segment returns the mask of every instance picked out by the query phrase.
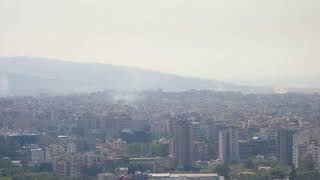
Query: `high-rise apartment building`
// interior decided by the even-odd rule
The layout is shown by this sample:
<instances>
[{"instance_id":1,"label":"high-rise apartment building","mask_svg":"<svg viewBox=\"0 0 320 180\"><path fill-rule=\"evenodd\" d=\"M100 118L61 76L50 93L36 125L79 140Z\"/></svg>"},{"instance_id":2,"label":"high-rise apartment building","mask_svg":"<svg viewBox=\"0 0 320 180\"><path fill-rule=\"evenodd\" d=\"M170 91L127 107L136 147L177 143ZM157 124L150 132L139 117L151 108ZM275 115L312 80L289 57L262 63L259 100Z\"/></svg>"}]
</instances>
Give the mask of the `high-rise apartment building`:
<instances>
[{"instance_id":1,"label":"high-rise apartment building","mask_svg":"<svg viewBox=\"0 0 320 180\"><path fill-rule=\"evenodd\" d=\"M208 142L208 155L209 159L218 159L219 149L219 126L216 124L215 124L213 120L208 120L206 123L207 128L206 129L206 138Z\"/></svg>"},{"instance_id":2,"label":"high-rise apartment building","mask_svg":"<svg viewBox=\"0 0 320 180\"><path fill-rule=\"evenodd\" d=\"M282 128L278 130L277 135L277 155L280 163L287 165L292 165L293 161L293 146L294 134L294 130L290 129Z\"/></svg>"},{"instance_id":3,"label":"high-rise apartment building","mask_svg":"<svg viewBox=\"0 0 320 180\"><path fill-rule=\"evenodd\" d=\"M227 127L225 128L221 128L219 131L219 158L222 162L227 163L235 163L239 161L239 153L238 130L235 128L231 127Z\"/></svg>"},{"instance_id":4,"label":"high-rise apartment building","mask_svg":"<svg viewBox=\"0 0 320 180\"><path fill-rule=\"evenodd\" d=\"M185 120L179 120L175 123L174 134L174 141L173 139L174 152L175 166L179 168L188 169L192 167L192 160L193 162L192 153L193 155L192 146L192 134L191 125L189 121Z\"/></svg>"}]
</instances>

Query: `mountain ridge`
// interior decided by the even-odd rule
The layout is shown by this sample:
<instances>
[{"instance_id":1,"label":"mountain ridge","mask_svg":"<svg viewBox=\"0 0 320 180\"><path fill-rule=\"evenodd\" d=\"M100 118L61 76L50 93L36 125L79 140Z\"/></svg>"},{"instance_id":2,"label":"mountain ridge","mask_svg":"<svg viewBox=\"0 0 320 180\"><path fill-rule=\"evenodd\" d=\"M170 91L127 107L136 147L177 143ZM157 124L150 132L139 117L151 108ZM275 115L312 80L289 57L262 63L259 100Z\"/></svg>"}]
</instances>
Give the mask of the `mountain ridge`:
<instances>
[{"instance_id":1,"label":"mountain ridge","mask_svg":"<svg viewBox=\"0 0 320 180\"><path fill-rule=\"evenodd\" d=\"M165 73L133 67L112 65L112 64L74 62L48 58L14 57L0 57L0 73L5 74L8 79L11 94L16 94L20 95L29 94L38 94L42 92L66 93L83 92L91 92L103 90L143 90L162 89L168 91L180 91L194 89L208 89L220 91L230 91L253 92L258 91L256 88L218 81L192 77L186 77L168 73Z\"/></svg>"}]
</instances>

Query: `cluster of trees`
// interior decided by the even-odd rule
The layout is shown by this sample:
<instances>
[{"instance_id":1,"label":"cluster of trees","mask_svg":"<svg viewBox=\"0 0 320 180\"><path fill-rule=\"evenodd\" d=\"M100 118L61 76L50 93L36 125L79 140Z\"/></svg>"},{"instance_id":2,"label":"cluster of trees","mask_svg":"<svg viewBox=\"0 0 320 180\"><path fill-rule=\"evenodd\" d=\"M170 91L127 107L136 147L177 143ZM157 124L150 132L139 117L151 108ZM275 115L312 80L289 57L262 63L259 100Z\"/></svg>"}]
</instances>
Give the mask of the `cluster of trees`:
<instances>
[{"instance_id":1,"label":"cluster of trees","mask_svg":"<svg viewBox=\"0 0 320 180\"><path fill-rule=\"evenodd\" d=\"M24 172L26 173L22 173L14 175L11 178L11 180L66 180L68 179L62 178L61 178L51 173L45 172Z\"/></svg>"},{"instance_id":2,"label":"cluster of trees","mask_svg":"<svg viewBox=\"0 0 320 180\"><path fill-rule=\"evenodd\" d=\"M0 159L0 169L1 171L0 176L0 180L64 180L66 179L62 179L53 174L49 172L41 171L45 169L42 169L38 168L40 167L34 168L24 167L20 167L13 164L9 161L4 159Z\"/></svg>"},{"instance_id":3,"label":"cluster of trees","mask_svg":"<svg viewBox=\"0 0 320 180\"><path fill-rule=\"evenodd\" d=\"M134 143L128 144L128 154L132 157L161 157L168 156L169 154L169 145L155 142L150 142L152 143Z\"/></svg>"},{"instance_id":4,"label":"cluster of trees","mask_svg":"<svg viewBox=\"0 0 320 180\"><path fill-rule=\"evenodd\" d=\"M0 159L0 180L76 180L76 178L62 177L58 176L52 172L52 167L48 164L44 164L37 167L32 167L17 166L13 164L9 161L5 159ZM85 179L86 179L90 180L91 179L86 177Z\"/></svg>"},{"instance_id":5,"label":"cluster of trees","mask_svg":"<svg viewBox=\"0 0 320 180\"><path fill-rule=\"evenodd\" d=\"M274 170L267 172L257 172L256 174L252 175L241 175L236 178L239 180L262 180L279 179L279 177L282 177L283 179L287 178L290 180L316 180L320 179L320 174L315 171L313 171L298 169L300 170L291 170L291 172L287 174L283 174L282 171L279 175L280 170Z\"/></svg>"},{"instance_id":6,"label":"cluster of trees","mask_svg":"<svg viewBox=\"0 0 320 180\"><path fill-rule=\"evenodd\" d=\"M215 172L219 175L224 177L225 179L229 179L230 177L231 170L228 165L224 164L220 164L218 165L214 168L214 172Z\"/></svg>"},{"instance_id":7,"label":"cluster of trees","mask_svg":"<svg viewBox=\"0 0 320 180\"><path fill-rule=\"evenodd\" d=\"M279 179L283 179L287 178L291 180L311 180L320 179L320 174L316 171L312 170L298 169L293 168L295 167L290 167L283 165L279 164L276 160L272 159L256 158L251 158L245 163L245 167L254 170L255 173L252 175L238 175L236 178L240 180L260 180ZM270 169L264 170L258 170L259 165L260 166L266 166L270 167Z\"/></svg>"}]
</instances>

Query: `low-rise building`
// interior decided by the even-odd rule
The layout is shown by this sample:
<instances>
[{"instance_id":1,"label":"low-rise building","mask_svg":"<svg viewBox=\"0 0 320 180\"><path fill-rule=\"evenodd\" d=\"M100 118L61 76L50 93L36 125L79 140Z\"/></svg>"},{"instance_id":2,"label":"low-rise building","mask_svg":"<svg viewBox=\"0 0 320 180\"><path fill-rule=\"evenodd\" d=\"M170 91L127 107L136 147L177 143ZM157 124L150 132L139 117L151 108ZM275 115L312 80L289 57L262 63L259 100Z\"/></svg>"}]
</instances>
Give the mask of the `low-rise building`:
<instances>
[{"instance_id":1,"label":"low-rise building","mask_svg":"<svg viewBox=\"0 0 320 180\"><path fill-rule=\"evenodd\" d=\"M200 173L192 174L194 173L183 174L165 173L155 173L157 174L152 173L154 174L149 174L149 179L154 180L221 180L225 179L223 177L218 175L219 174L210 173L206 174Z\"/></svg>"}]
</instances>

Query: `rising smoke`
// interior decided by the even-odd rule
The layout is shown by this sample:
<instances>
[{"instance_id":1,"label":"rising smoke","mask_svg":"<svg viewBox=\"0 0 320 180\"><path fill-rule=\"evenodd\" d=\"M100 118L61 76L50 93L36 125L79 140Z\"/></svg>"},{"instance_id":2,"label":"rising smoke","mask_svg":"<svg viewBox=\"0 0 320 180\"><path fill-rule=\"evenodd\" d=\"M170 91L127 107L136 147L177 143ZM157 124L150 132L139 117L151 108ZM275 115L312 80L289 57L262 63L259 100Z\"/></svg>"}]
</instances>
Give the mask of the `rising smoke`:
<instances>
[{"instance_id":1,"label":"rising smoke","mask_svg":"<svg viewBox=\"0 0 320 180\"><path fill-rule=\"evenodd\" d=\"M0 73L0 97L7 97L9 94L9 86L8 79L8 75L4 73Z\"/></svg>"}]
</instances>

